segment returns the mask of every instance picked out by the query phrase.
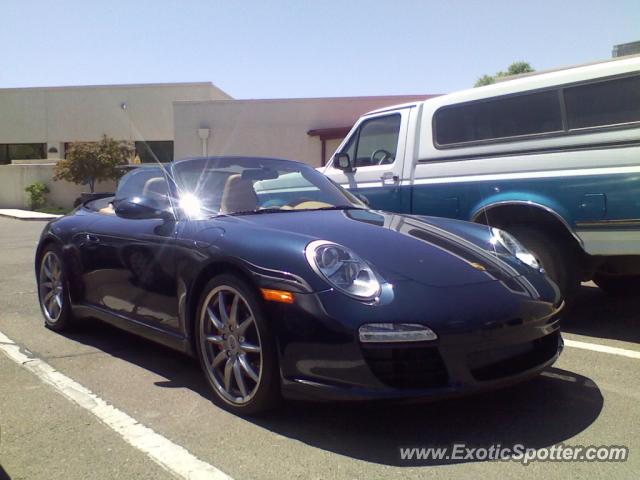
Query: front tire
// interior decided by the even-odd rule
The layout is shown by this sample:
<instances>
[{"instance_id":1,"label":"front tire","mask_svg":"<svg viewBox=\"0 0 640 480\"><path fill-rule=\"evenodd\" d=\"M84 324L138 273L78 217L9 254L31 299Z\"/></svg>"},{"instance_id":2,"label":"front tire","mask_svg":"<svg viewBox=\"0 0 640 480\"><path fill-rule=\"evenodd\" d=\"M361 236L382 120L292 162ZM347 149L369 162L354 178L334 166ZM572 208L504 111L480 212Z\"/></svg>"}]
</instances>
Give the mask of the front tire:
<instances>
[{"instance_id":1,"label":"front tire","mask_svg":"<svg viewBox=\"0 0 640 480\"><path fill-rule=\"evenodd\" d=\"M640 292L640 275L610 275L599 273L597 273L594 277L593 281L603 290L609 295L623 296L638 295Z\"/></svg>"},{"instance_id":2,"label":"front tire","mask_svg":"<svg viewBox=\"0 0 640 480\"><path fill-rule=\"evenodd\" d=\"M39 303L45 322L46 327L57 332L63 331L69 328L73 322L73 318L69 299L67 278L61 249L56 244L51 244L45 248L42 254L37 278Z\"/></svg>"},{"instance_id":3,"label":"front tire","mask_svg":"<svg viewBox=\"0 0 640 480\"><path fill-rule=\"evenodd\" d=\"M514 235L527 249L531 251L541 264L549 278L557 285L565 299L570 301L577 293L580 283L578 262L575 252L558 238L554 237L539 229L521 225L513 225L506 228L508 232Z\"/></svg>"},{"instance_id":4,"label":"front tire","mask_svg":"<svg viewBox=\"0 0 640 480\"><path fill-rule=\"evenodd\" d=\"M213 278L205 287L199 302L196 330L196 349L201 366L218 404L237 414L258 414L271 408L277 403L280 393L279 370L274 338L264 313L260 299L252 287L236 276L224 274Z\"/></svg>"}]
</instances>

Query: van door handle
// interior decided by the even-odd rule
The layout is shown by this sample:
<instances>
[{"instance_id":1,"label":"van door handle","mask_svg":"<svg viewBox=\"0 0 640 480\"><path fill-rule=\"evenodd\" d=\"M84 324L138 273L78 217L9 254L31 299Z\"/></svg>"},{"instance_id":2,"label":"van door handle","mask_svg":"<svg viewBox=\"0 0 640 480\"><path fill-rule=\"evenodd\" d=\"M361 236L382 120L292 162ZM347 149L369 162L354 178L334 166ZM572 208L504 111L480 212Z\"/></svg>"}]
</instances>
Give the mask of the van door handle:
<instances>
[{"instance_id":1,"label":"van door handle","mask_svg":"<svg viewBox=\"0 0 640 480\"><path fill-rule=\"evenodd\" d=\"M397 185L399 182L399 177L391 172L384 172L381 177L382 182L383 186L388 185Z\"/></svg>"}]
</instances>

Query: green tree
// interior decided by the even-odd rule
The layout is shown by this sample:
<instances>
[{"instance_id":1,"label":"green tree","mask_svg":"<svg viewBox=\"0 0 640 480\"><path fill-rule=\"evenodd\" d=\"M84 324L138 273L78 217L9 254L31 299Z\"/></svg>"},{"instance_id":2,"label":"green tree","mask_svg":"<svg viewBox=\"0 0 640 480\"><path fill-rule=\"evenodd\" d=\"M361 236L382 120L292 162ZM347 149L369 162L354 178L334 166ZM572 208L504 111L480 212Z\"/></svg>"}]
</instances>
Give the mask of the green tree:
<instances>
[{"instance_id":1,"label":"green tree","mask_svg":"<svg viewBox=\"0 0 640 480\"><path fill-rule=\"evenodd\" d=\"M66 180L76 184L88 184L92 194L97 182L118 179L123 173L119 166L128 164L133 157L134 149L130 142L120 141L105 136L98 142L73 143L70 147L65 158L56 163L54 180Z\"/></svg>"},{"instance_id":2,"label":"green tree","mask_svg":"<svg viewBox=\"0 0 640 480\"><path fill-rule=\"evenodd\" d=\"M520 61L511 64L508 69L507 76L516 75L526 73L534 72L534 70L528 62Z\"/></svg>"},{"instance_id":3,"label":"green tree","mask_svg":"<svg viewBox=\"0 0 640 480\"><path fill-rule=\"evenodd\" d=\"M477 80L474 86L477 87L492 84L496 82L496 79L520 74L533 72L535 71L528 62L521 61L517 61L512 63L508 68L506 72L500 71L493 76L489 75L484 75Z\"/></svg>"},{"instance_id":4,"label":"green tree","mask_svg":"<svg viewBox=\"0 0 640 480\"><path fill-rule=\"evenodd\" d=\"M488 85L495 83L495 79L494 76L489 75L485 74L477 80L474 86L477 87Z\"/></svg>"}]
</instances>

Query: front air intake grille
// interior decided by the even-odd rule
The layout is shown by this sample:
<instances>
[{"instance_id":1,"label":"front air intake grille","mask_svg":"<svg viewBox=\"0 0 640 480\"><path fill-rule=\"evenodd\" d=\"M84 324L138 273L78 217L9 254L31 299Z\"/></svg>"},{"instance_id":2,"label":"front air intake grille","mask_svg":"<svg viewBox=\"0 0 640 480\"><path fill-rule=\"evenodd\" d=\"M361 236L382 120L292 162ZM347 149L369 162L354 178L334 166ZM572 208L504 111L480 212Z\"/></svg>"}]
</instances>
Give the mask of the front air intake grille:
<instances>
[{"instance_id":1,"label":"front air intake grille","mask_svg":"<svg viewBox=\"0 0 640 480\"><path fill-rule=\"evenodd\" d=\"M387 345L363 345L362 349L364 357L373 374L382 382L388 386L401 389L420 388L433 388L446 386L448 382L448 375L443 361L436 347Z\"/></svg>"},{"instance_id":2,"label":"front air intake grille","mask_svg":"<svg viewBox=\"0 0 640 480\"><path fill-rule=\"evenodd\" d=\"M559 332L555 332L531 342L493 349L474 352L467 356L468 366L474 378L479 381L489 381L517 374L541 365L551 359L558 352Z\"/></svg>"}]
</instances>

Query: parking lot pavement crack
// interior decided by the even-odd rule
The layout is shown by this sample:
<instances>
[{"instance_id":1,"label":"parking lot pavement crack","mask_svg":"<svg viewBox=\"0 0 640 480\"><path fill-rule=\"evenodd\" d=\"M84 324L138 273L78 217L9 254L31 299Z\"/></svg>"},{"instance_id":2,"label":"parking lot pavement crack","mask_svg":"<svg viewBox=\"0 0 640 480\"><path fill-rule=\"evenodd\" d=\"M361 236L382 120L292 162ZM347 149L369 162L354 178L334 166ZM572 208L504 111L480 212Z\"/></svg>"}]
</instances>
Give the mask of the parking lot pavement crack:
<instances>
[{"instance_id":1,"label":"parking lot pavement crack","mask_svg":"<svg viewBox=\"0 0 640 480\"><path fill-rule=\"evenodd\" d=\"M91 352L86 352L71 354L62 355L42 356L41 358L44 360L50 360L63 359L80 357L84 357L94 355L101 355L99 354L109 355L102 351L93 351Z\"/></svg>"}]
</instances>

